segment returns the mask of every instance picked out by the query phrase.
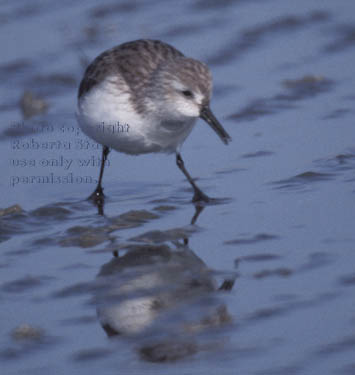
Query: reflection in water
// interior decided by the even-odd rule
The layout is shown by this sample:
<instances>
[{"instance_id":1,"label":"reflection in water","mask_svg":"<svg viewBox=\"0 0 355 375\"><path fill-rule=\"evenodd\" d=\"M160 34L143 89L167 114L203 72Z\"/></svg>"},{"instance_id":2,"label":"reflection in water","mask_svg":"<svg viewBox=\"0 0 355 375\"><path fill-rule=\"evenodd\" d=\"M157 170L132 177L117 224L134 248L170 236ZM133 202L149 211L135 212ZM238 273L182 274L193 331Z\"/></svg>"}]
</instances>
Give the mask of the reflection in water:
<instances>
[{"instance_id":1,"label":"reflection in water","mask_svg":"<svg viewBox=\"0 0 355 375\"><path fill-rule=\"evenodd\" d=\"M114 253L115 257L101 267L97 280L95 299L98 317L103 328L109 337L119 336L132 337L137 340L141 357L146 360L155 362L175 360L209 348L213 348L213 344L206 344L208 333L214 329L232 321L226 306L220 299L221 295L220 290L229 290L233 287L235 275L223 281L219 287L215 278L216 274L188 247L188 240L184 239L182 243L175 241L175 247L166 243L160 244L141 244L131 245L124 255ZM202 209L196 206L196 212L191 222L195 222Z\"/></svg>"}]
</instances>

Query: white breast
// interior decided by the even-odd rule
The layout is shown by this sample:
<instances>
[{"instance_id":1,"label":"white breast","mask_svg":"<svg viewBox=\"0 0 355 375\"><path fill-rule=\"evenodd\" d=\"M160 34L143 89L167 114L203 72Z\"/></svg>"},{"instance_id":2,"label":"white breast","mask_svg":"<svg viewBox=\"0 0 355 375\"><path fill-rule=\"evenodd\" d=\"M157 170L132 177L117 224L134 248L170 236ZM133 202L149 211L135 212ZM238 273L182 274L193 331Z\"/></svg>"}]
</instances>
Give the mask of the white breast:
<instances>
[{"instance_id":1,"label":"white breast","mask_svg":"<svg viewBox=\"0 0 355 375\"><path fill-rule=\"evenodd\" d=\"M130 100L129 88L123 80L117 77L108 77L101 83L95 86L88 92L79 99L77 115L78 122L84 133L97 142L121 152L132 154L138 154L154 152L162 152L171 153L177 150L192 130L195 120L193 119L184 123L174 125L158 117L152 116L144 116L136 112Z\"/></svg>"}]
</instances>

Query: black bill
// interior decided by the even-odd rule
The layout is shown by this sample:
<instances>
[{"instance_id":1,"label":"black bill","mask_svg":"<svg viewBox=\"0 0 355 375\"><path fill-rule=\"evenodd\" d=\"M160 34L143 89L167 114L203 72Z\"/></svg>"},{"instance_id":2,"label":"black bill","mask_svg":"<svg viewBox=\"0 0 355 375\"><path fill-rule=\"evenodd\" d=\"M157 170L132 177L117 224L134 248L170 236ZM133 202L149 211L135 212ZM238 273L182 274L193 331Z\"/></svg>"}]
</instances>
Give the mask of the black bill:
<instances>
[{"instance_id":1,"label":"black bill","mask_svg":"<svg viewBox=\"0 0 355 375\"><path fill-rule=\"evenodd\" d=\"M225 130L223 127L216 118L209 107L205 106L207 107L203 107L200 113L200 117L210 125L212 129L216 132L223 142L227 145L230 140L231 142L231 138L229 135Z\"/></svg>"}]
</instances>

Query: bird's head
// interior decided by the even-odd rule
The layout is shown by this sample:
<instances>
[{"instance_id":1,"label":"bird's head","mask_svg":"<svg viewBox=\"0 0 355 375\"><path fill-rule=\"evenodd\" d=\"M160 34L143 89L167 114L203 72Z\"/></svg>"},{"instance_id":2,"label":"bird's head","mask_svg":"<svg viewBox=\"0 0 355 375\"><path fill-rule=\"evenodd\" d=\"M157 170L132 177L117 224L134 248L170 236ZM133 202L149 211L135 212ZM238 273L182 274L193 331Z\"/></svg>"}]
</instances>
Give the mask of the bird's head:
<instances>
[{"instance_id":1,"label":"bird's head","mask_svg":"<svg viewBox=\"0 0 355 375\"><path fill-rule=\"evenodd\" d=\"M211 74L207 66L201 62L190 58L180 57L168 61L162 64L157 71L154 80L154 87L155 103L162 115L176 121L184 121L190 119L196 119L200 117L209 124L226 145L231 138L213 114L210 108L210 101L212 93L212 79Z\"/></svg>"}]
</instances>

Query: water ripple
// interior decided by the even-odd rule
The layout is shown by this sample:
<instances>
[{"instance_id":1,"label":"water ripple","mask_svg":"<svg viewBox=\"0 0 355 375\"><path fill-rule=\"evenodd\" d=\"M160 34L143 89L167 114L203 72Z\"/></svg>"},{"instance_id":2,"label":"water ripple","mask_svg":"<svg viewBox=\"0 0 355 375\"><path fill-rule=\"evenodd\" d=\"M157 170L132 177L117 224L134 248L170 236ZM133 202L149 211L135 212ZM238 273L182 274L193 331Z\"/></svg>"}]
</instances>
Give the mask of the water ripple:
<instances>
[{"instance_id":1,"label":"water ripple","mask_svg":"<svg viewBox=\"0 0 355 375\"><path fill-rule=\"evenodd\" d=\"M334 87L335 82L325 77L312 75L307 75L297 79L287 79L282 82L284 89L283 91L269 98L258 98L254 99L241 110L228 116L229 119L235 119L254 120L262 116L274 114L284 110L292 109L296 108L295 103L305 99L312 98L320 94L330 91Z\"/></svg>"},{"instance_id":2,"label":"water ripple","mask_svg":"<svg viewBox=\"0 0 355 375\"><path fill-rule=\"evenodd\" d=\"M224 244L231 245L239 245L252 244L271 240L275 240L279 238L279 236L272 234L264 233L254 234L256 235L249 237L245 236L245 235L233 240L229 240L224 242Z\"/></svg>"}]
</instances>

